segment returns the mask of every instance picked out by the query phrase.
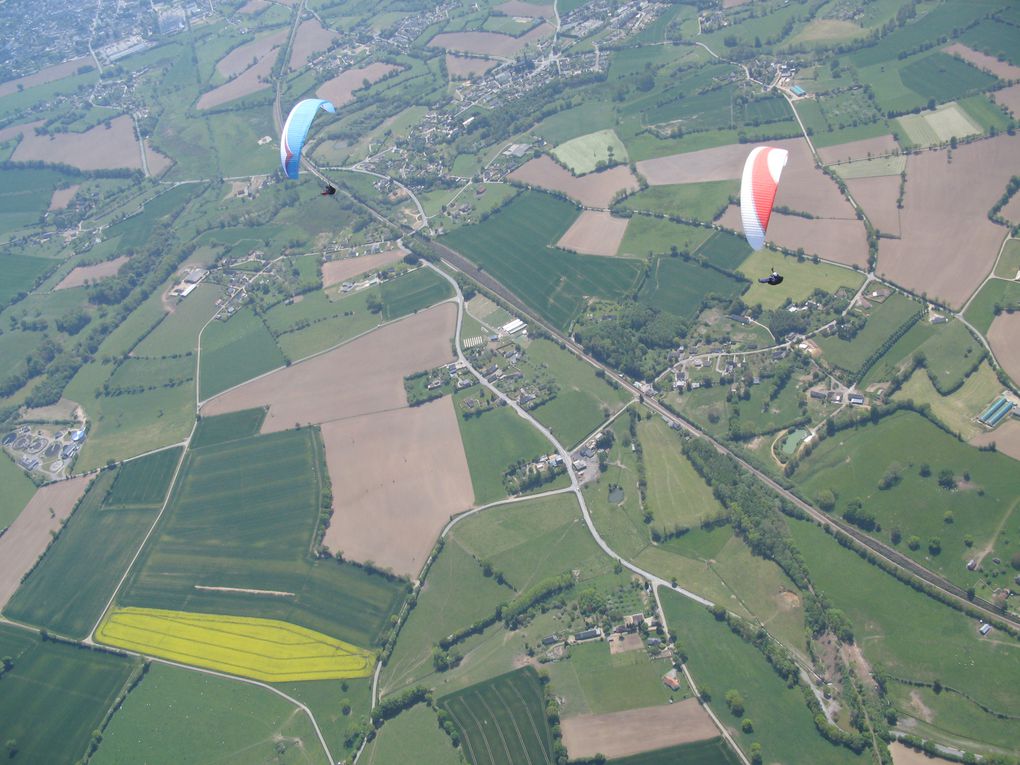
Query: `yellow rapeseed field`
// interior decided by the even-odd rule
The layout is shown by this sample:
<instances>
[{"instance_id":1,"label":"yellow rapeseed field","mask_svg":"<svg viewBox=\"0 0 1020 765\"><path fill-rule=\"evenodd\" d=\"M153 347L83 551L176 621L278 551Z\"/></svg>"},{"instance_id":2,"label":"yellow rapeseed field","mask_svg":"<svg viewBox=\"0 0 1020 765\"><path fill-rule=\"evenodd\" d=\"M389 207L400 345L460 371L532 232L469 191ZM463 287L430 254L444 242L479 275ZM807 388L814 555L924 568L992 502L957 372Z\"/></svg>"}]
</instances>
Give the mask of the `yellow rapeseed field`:
<instances>
[{"instance_id":1,"label":"yellow rapeseed field","mask_svg":"<svg viewBox=\"0 0 1020 765\"><path fill-rule=\"evenodd\" d=\"M315 631L279 620L130 607L111 610L96 633L96 639L101 643L161 658L259 680L273 682L367 677L371 674L375 659L374 653Z\"/></svg>"}]
</instances>

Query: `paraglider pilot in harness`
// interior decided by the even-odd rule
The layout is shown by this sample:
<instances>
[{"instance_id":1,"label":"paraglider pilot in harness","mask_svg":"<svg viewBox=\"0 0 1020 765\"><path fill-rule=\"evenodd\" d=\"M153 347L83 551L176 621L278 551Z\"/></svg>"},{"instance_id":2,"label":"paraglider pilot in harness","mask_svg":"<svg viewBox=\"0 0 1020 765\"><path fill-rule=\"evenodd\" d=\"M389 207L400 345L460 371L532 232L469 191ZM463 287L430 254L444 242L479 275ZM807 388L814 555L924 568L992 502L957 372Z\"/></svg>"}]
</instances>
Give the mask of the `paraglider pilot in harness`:
<instances>
[{"instance_id":1,"label":"paraglider pilot in harness","mask_svg":"<svg viewBox=\"0 0 1020 765\"><path fill-rule=\"evenodd\" d=\"M326 196L330 196L335 195L336 191L335 187L331 185L325 185L322 191L321 190L321 195Z\"/></svg>"},{"instance_id":2,"label":"paraglider pilot in harness","mask_svg":"<svg viewBox=\"0 0 1020 765\"><path fill-rule=\"evenodd\" d=\"M758 278L759 283L767 284L771 286L775 286L781 284L783 281L784 277L778 273L773 268L769 276L764 278Z\"/></svg>"}]
</instances>

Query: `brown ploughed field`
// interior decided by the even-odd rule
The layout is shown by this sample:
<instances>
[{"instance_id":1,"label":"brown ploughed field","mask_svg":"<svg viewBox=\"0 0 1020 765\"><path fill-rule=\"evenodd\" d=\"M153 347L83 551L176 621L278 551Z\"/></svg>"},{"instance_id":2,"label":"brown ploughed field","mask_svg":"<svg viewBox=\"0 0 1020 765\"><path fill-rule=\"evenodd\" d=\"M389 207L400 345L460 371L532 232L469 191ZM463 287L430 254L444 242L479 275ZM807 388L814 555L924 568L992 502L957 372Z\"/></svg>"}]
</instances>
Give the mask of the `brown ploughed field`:
<instances>
[{"instance_id":1,"label":"brown ploughed field","mask_svg":"<svg viewBox=\"0 0 1020 765\"><path fill-rule=\"evenodd\" d=\"M396 249L373 254L332 261L322 264L323 287L326 288L349 280L354 277L372 270L383 268L401 259L405 253Z\"/></svg>"},{"instance_id":2,"label":"brown ploughed field","mask_svg":"<svg viewBox=\"0 0 1020 765\"><path fill-rule=\"evenodd\" d=\"M817 149L820 158L827 164L859 160L890 154L896 151L899 147L892 135L886 135L877 137L855 141Z\"/></svg>"},{"instance_id":3,"label":"brown ploughed field","mask_svg":"<svg viewBox=\"0 0 1020 765\"><path fill-rule=\"evenodd\" d=\"M803 247L807 255L817 255L822 258L847 265L866 266L868 253L866 232L863 223L854 219L837 218L833 219L822 218L810 219L773 212L768 228L767 241L791 250ZM741 234L742 230L739 207L731 204L717 223Z\"/></svg>"},{"instance_id":4,"label":"brown ploughed field","mask_svg":"<svg viewBox=\"0 0 1020 765\"><path fill-rule=\"evenodd\" d=\"M12 156L13 161L31 161L38 160L50 163L62 163L86 170L121 168L141 169L141 158L131 116L122 115L111 120L109 129L100 124L82 133L64 133L51 136L38 136L32 131L25 131L22 139ZM148 152L150 157L161 156L149 147Z\"/></svg>"},{"instance_id":5,"label":"brown ploughed field","mask_svg":"<svg viewBox=\"0 0 1020 765\"><path fill-rule=\"evenodd\" d=\"M518 52L533 42L552 34L554 30L552 25L544 23L524 35L517 37L509 35L484 31L443 33L437 35L430 40L427 46L443 48L449 51L460 51L471 53L485 54L505 58L511 58Z\"/></svg>"},{"instance_id":6,"label":"brown ploughed field","mask_svg":"<svg viewBox=\"0 0 1020 765\"><path fill-rule=\"evenodd\" d=\"M546 154L528 162L510 174L509 178L537 187L561 192L587 207L602 209L608 208L615 194L621 190L636 191L639 184L627 166L620 165L601 172L595 172L576 177L559 165Z\"/></svg>"},{"instance_id":7,"label":"brown ploughed field","mask_svg":"<svg viewBox=\"0 0 1020 765\"><path fill-rule=\"evenodd\" d=\"M545 18L551 20L555 17L554 10L552 5L542 5L525 2L521 0L510 0L494 7L493 10L512 17Z\"/></svg>"},{"instance_id":8,"label":"brown ploughed field","mask_svg":"<svg viewBox=\"0 0 1020 765\"><path fill-rule=\"evenodd\" d=\"M983 446L994 442L998 451L1020 461L1020 420L1013 418L1009 418L993 431L983 433L971 439L969 443L976 446Z\"/></svg>"},{"instance_id":9,"label":"brown ploughed field","mask_svg":"<svg viewBox=\"0 0 1020 765\"><path fill-rule=\"evenodd\" d=\"M216 69L219 74L226 78L240 74L250 68L254 59L261 59L286 41L290 29L283 29L233 49L217 62Z\"/></svg>"},{"instance_id":10,"label":"brown ploughed field","mask_svg":"<svg viewBox=\"0 0 1020 765\"><path fill-rule=\"evenodd\" d=\"M1020 381L1020 335L1020 313L1009 314L1004 312L995 318L988 331L987 338L997 360L1005 372L1015 381Z\"/></svg>"},{"instance_id":11,"label":"brown ploughed field","mask_svg":"<svg viewBox=\"0 0 1020 765\"><path fill-rule=\"evenodd\" d=\"M696 699L688 699L677 703L598 715L584 715L562 720L561 725L564 742L572 759L588 758L600 753L610 760L644 752L717 737L719 732L709 716Z\"/></svg>"},{"instance_id":12,"label":"brown ploughed field","mask_svg":"<svg viewBox=\"0 0 1020 765\"><path fill-rule=\"evenodd\" d=\"M898 236L900 232L900 209L896 206L899 195L900 179L899 175L849 179L845 181L850 192L868 217L874 227L882 232Z\"/></svg>"},{"instance_id":13,"label":"brown ploughed field","mask_svg":"<svg viewBox=\"0 0 1020 765\"><path fill-rule=\"evenodd\" d=\"M95 67L90 57L84 56L45 68L33 74L0 84L0 97L18 92L18 86L20 85L27 89L33 86L55 81L75 74L78 68L86 65Z\"/></svg>"},{"instance_id":14,"label":"brown ploughed field","mask_svg":"<svg viewBox=\"0 0 1020 765\"><path fill-rule=\"evenodd\" d=\"M76 184L69 187L61 189L57 189L53 192L48 209L50 211L61 210L66 208L77 192L80 188L80 184Z\"/></svg>"},{"instance_id":15,"label":"brown ploughed field","mask_svg":"<svg viewBox=\"0 0 1020 765\"><path fill-rule=\"evenodd\" d=\"M290 69L296 69L307 63L316 52L325 52L338 36L336 32L323 27L317 19L313 18L302 22L296 34L291 52L289 64Z\"/></svg>"},{"instance_id":16,"label":"brown ploughed field","mask_svg":"<svg viewBox=\"0 0 1020 765\"><path fill-rule=\"evenodd\" d=\"M943 48L944 52L958 57L979 68L988 72L1005 81L1020 79L1020 68L1005 61L1000 61L996 58L970 48L962 43L957 42Z\"/></svg>"},{"instance_id":17,"label":"brown ploughed field","mask_svg":"<svg viewBox=\"0 0 1020 765\"><path fill-rule=\"evenodd\" d=\"M482 74L495 66L498 62L488 59L467 57L448 53L445 59L448 74L451 79L468 79L477 74Z\"/></svg>"},{"instance_id":18,"label":"brown ploughed field","mask_svg":"<svg viewBox=\"0 0 1020 765\"><path fill-rule=\"evenodd\" d=\"M330 100L337 108L354 100L354 91L361 89L365 80L374 83L390 72L400 68L393 65L380 62L375 62L363 68L348 70L324 83L316 91L316 95L321 98Z\"/></svg>"},{"instance_id":19,"label":"brown ploughed field","mask_svg":"<svg viewBox=\"0 0 1020 765\"><path fill-rule=\"evenodd\" d=\"M228 82L201 95L196 104L197 108L201 110L212 108L270 87L268 80L275 62L276 52L271 52L261 57L257 62Z\"/></svg>"},{"instance_id":20,"label":"brown ploughed field","mask_svg":"<svg viewBox=\"0 0 1020 765\"><path fill-rule=\"evenodd\" d=\"M630 219L613 217L609 211L599 210L600 211L584 210L557 243L558 247L583 254L606 256L616 256Z\"/></svg>"},{"instance_id":21,"label":"brown ploughed field","mask_svg":"<svg viewBox=\"0 0 1020 765\"><path fill-rule=\"evenodd\" d=\"M53 289L58 290L81 286L89 280L94 281L115 275L121 266L129 260L129 256L121 256L111 260L89 266L79 266L70 271Z\"/></svg>"}]
</instances>

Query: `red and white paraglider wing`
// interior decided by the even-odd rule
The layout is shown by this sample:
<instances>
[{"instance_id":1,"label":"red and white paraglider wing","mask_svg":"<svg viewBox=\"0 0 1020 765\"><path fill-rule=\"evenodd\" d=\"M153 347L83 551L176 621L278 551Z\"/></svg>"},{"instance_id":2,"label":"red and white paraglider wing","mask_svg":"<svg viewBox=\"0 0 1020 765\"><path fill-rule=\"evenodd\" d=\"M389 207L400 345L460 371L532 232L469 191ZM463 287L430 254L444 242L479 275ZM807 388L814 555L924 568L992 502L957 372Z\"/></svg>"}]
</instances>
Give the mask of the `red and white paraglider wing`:
<instances>
[{"instance_id":1,"label":"red and white paraglider wing","mask_svg":"<svg viewBox=\"0 0 1020 765\"><path fill-rule=\"evenodd\" d=\"M788 154L787 150L771 147L755 147L747 158L743 171L741 187L741 215L744 232L748 242L754 250L759 250L764 246L767 229L781 173L787 162Z\"/></svg>"}]
</instances>

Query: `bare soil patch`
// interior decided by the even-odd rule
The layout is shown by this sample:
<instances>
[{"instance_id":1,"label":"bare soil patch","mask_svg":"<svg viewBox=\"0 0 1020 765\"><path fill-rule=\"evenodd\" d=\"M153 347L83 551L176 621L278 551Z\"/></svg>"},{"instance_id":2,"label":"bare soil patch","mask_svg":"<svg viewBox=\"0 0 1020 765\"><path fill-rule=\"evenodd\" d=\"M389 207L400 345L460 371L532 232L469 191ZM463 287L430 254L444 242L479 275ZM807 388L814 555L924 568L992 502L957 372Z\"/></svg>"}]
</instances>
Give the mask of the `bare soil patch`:
<instances>
[{"instance_id":1,"label":"bare soil patch","mask_svg":"<svg viewBox=\"0 0 1020 765\"><path fill-rule=\"evenodd\" d=\"M318 52L325 52L338 37L337 33L322 26L318 19L312 18L301 23L295 36L289 63L290 69L297 69L305 64Z\"/></svg>"},{"instance_id":2,"label":"bare soil patch","mask_svg":"<svg viewBox=\"0 0 1020 765\"><path fill-rule=\"evenodd\" d=\"M341 283L366 272L387 266L403 257L404 252L398 249L378 253L328 262L322 265L323 285L324 289Z\"/></svg>"},{"instance_id":3,"label":"bare soil patch","mask_svg":"<svg viewBox=\"0 0 1020 765\"><path fill-rule=\"evenodd\" d=\"M61 210L66 208L77 192L80 188L80 184L75 184L67 188L54 190L48 209L50 211Z\"/></svg>"},{"instance_id":4,"label":"bare soil patch","mask_svg":"<svg viewBox=\"0 0 1020 765\"><path fill-rule=\"evenodd\" d=\"M316 94L321 98L329 100L337 107L344 105L354 99L354 91L361 89L366 78L370 83L376 82L390 72L400 68L393 65L380 62L375 62L366 67L346 71L326 82L317 89Z\"/></svg>"},{"instance_id":5,"label":"bare soil patch","mask_svg":"<svg viewBox=\"0 0 1020 765\"><path fill-rule=\"evenodd\" d=\"M1003 237L1002 229L987 219L987 212L1001 195L1012 173L1016 172L1016 157L1020 155L1020 136L1001 136L964 145L953 151L950 163L947 151L925 152L908 157L906 192L901 216L901 238L896 240L881 239L878 262L878 274L912 289L940 299L958 309L974 291L992 268Z\"/></svg>"},{"instance_id":6,"label":"bare soil patch","mask_svg":"<svg viewBox=\"0 0 1020 765\"><path fill-rule=\"evenodd\" d=\"M1006 107L1012 114L1016 118L1020 117L1020 83L996 92L992 95L997 103Z\"/></svg>"},{"instance_id":7,"label":"bare soil patch","mask_svg":"<svg viewBox=\"0 0 1020 765\"><path fill-rule=\"evenodd\" d=\"M987 337L997 360L1007 374L1015 380L1020 380L1020 334L1020 313L1009 314L1004 312L995 318L988 331Z\"/></svg>"},{"instance_id":8,"label":"bare soil patch","mask_svg":"<svg viewBox=\"0 0 1020 765\"><path fill-rule=\"evenodd\" d=\"M541 5L520 1L522 0L510 0L494 7L495 11L514 17L545 18L551 20L555 16L553 7L550 5Z\"/></svg>"},{"instance_id":9,"label":"bare soil patch","mask_svg":"<svg viewBox=\"0 0 1020 765\"><path fill-rule=\"evenodd\" d=\"M1020 68L1005 61L1000 61L994 57L970 48L959 42L946 46L943 50L947 53L958 57L969 63L1006 81L1020 79Z\"/></svg>"},{"instance_id":10,"label":"bare soil patch","mask_svg":"<svg viewBox=\"0 0 1020 765\"><path fill-rule=\"evenodd\" d=\"M951 761L945 759L940 757L930 757L922 752L916 751L898 742L889 743L889 749L892 756L894 765L950 765Z\"/></svg>"},{"instance_id":11,"label":"bare soil patch","mask_svg":"<svg viewBox=\"0 0 1020 765\"><path fill-rule=\"evenodd\" d=\"M847 265L867 266L867 237L863 223L857 220L821 218L809 219L803 217L773 213L769 224L767 240L787 249L795 250L802 247L807 255L814 255ZM730 205L717 223L739 233L743 230L738 206Z\"/></svg>"},{"instance_id":12,"label":"bare soil patch","mask_svg":"<svg viewBox=\"0 0 1020 765\"><path fill-rule=\"evenodd\" d=\"M112 260L89 266L79 266L70 271L53 289L58 290L82 286L88 281L94 281L116 275L120 267L129 260L129 256L121 256Z\"/></svg>"},{"instance_id":13,"label":"bare soil patch","mask_svg":"<svg viewBox=\"0 0 1020 765\"><path fill-rule=\"evenodd\" d=\"M413 578L419 573L442 527L451 515L464 511L473 504L473 490L452 398L448 396L424 405L325 423L322 427L328 469L333 485L333 516L323 542L333 551L343 551L344 557L373 564Z\"/></svg>"},{"instance_id":14,"label":"bare soil patch","mask_svg":"<svg viewBox=\"0 0 1020 765\"><path fill-rule=\"evenodd\" d=\"M1020 224L1020 194L1016 194L1001 211L1003 217L1014 224Z\"/></svg>"},{"instance_id":15,"label":"bare soil patch","mask_svg":"<svg viewBox=\"0 0 1020 765\"><path fill-rule=\"evenodd\" d=\"M88 57L81 57L45 68L31 75L0 83L0 97L17 92L19 84L26 88L58 80L74 74L80 66L86 65L93 66L92 60Z\"/></svg>"},{"instance_id":16,"label":"bare soil patch","mask_svg":"<svg viewBox=\"0 0 1020 765\"><path fill-rule=\"evenodd\" d=\"M216 65L216 70L224 77L229 78L240 74L252 66L253 61L260 60L286 41L289 29L283 29L276 32L236 47L224 56Z\"/></svg>"},{"instance_id":17,"label":"bare soil patch","mask_svg":"<svg viewBox=\"0 0 1020 765\"><path fill-rule=\"evenodd\" d=\"M45 551L52 539L51 533L58 530L62 521L68 517L94 476L82 476L46 485L39 489L0 539L0 610L5 606L20 584L22 578Z\"/></svg>"},{"instance_id":18,"label":"bare soil patch","mask_svg":"<svg viewBox=\"0 0 1020 765\"><path fill-rule=\"evenodd\" d=\"M11 125L0 129L0 142L4 142L21 135L26 135L30 133L34 133L34 129L44 124L45 120L38 120L28 123Z\"/></svg>"},{"instance_id":19,"label":"bare soil patch","mask_svg":"<svg viewBox=\"0 0 1020 765\"><path fill-rule=\"evenodd\" d=\"M850 192L876 228L883 232L898 236L901 232L900 223L900 210L897 206L900 184L900 178L896 175L851 179L845 181Z\"/></svg>"},{"instance_id":20,"label":"bare soil patch","mask_svg":"<svg viewBox=\"0 0 1020 765\"><path fill-rule=\"evenodd\" d=\"M66 164L85 170L120 168L142 169L141 158L132 120L129 116L124 115L111 120L109 130L102 124L81 133L65 133L48 136L38 136L32 131L26 131L11 159L15 161L41 161ZM150 156L157 154L150 149Z\"/></svg>"},{"instance_id":21,"label":"bare soil patch","mask_svg":"<svg viewBox=\"0 0 1020 765\"><path fill-rule=\"evenodd\" d=\"M602 209L608 208L615 194L622 190L632 191L638 189L638 182L627 166L617 166L601 172L596 172L576 177L559 165L546 154L536 159L531 160L510 174L510 178L532 186L559 191L576 200L586 207Z\"/></svg>"},{"instance_id":22,"label":"bare soil patch","mask_svg":"<svg viewBox=\"0 0 1020 765\"><path fill-rule=\"evenodd\" d=\"M839 162L853 161L890 154L896 151L899 147L892 135L885 135L878 137L860 140L817 149L819 157L827 164Z\"/></svg>"},{"instance_id":23,"label":"bare soil patch","mask_svg":"<svg viewBox=\"0 0 1020 765\"><path fill-rule=\"evenodd\" d=\"M910 693L910 706L912 711L921 719L930 723L934 719L934 715L930 709L924 703L918 691L912 690Z\"/></svg>"},{"instance_id":24,"label":"bare soil patch","mask_svg":"<svg viewBox=\"0 0 1020 765\"><path fill-rule=\"evenodd\" d=\"M490 32L467 32L441 33L432 38L427 45L454 51L492 55L504 58L510 58L528 45L553 33L554 29L550 24L544 23L520 37Z\"/></svg>"},{"instance_id":25,"label":"bare soil patch","mask_svg":"<svg viewBox=\"0 0 1020 765\"><path fill-rule=\"evenodd\" d=\"M49 422L72 421L79 423L83 428L85 416L78 403L72 400L61 397L56 403L47 406L24 409L23 419L30 421L44 421Z\"/></svg>"},{"instance_id":26,"label":"bare soil patch","mask_svg":"<svg viewBox=\"0 0 1020 765\"><path fill-rule=\"evenodd\" d=\"M478 74L482 74L497 65L497 61L481 58L474 58L447 53L445 58L448 75L451 79L468 79Z\"/></svg>"},{"instance_id":27,"label":"bare soil patch","mask_svg":"<svg viewBox=\"0 0 1020 765\"><path fill-rule=\"evenodd\" d=\"M682 702L600 715L584 715L563 720L561 724L564 742L572 758L588 758L602 752L609 760L643 752L716 737L720 734L708 714L694 698Z\"/></svg>"},{"instance_id":28,"label":"bare soil patch","mask_svg":"<svg viewBox=\"0 0 1020 765\"><path fill-rule=\"evenodd\" d=\"M639 634L635 633L625 633L627 634L616 636L610 636L609 642L610 654L616 654L644 649L644 644Z\"/></svg>"},{"instance_id":29,"label":"bare soil patch","mask_svg":"<svg viewBox=\"0 0 1020 765\"><path fill-rule=\"evenodd\" d=\"M445 303L378 329L336 349L254 380L211 400L202 407L203 417L266 405L270 408L262 427L263 433L285 430L295 425L318 424L406 407L406 395L403 385L403 377L413 372L434 368L453 359L450 342L456 322L456 305Z\"/></svg>"},{"instance_id":30,"label":"bare soil patch","mask_svg":"<svg viewBox=\"0 0 1020 765\"><path fill-rule=\"evenodd\" d=\"M1020 420L1012 418L1001 424L993 431L982 433L970 440L971 445L983 446L994 442L998 451L1020 461Z\"/></svg>"},{"instance_id":31,"label":"bare soil patch","mask_svg":"<svg viewBox=\"0 0 1020 765\"><path fill-rule=\"evenodd\" d=\"M275 61L276 53L272 52L261 57L255 64L250 66L228 82L201 95L196 104L197 108L201 110L209 109L251 94L270 87L269 78Z\"/></svg>"},{"instance_id":32,"label":"bare soil patch","mask_svg":"<svg viewBox=\"0 0 1020 765\"><path fill-rule=\"evenodd\" d=\"M270 3L266 0L250 0L237 11L243 14L251 14L253 15L259 13L269 7Z\"/></svg>"},{"instance_id":33,"label":"bare soil patch","mask_svg":"<svg viewBox=\"0 0 1020 765\"><path fill-rule=\"evenodd\" d=\"M613 217L609 211L598 211L584 210L556 245L561 248L584 254L607 256L616 256L630 219Z\"/></svg>"}]
</instances>

